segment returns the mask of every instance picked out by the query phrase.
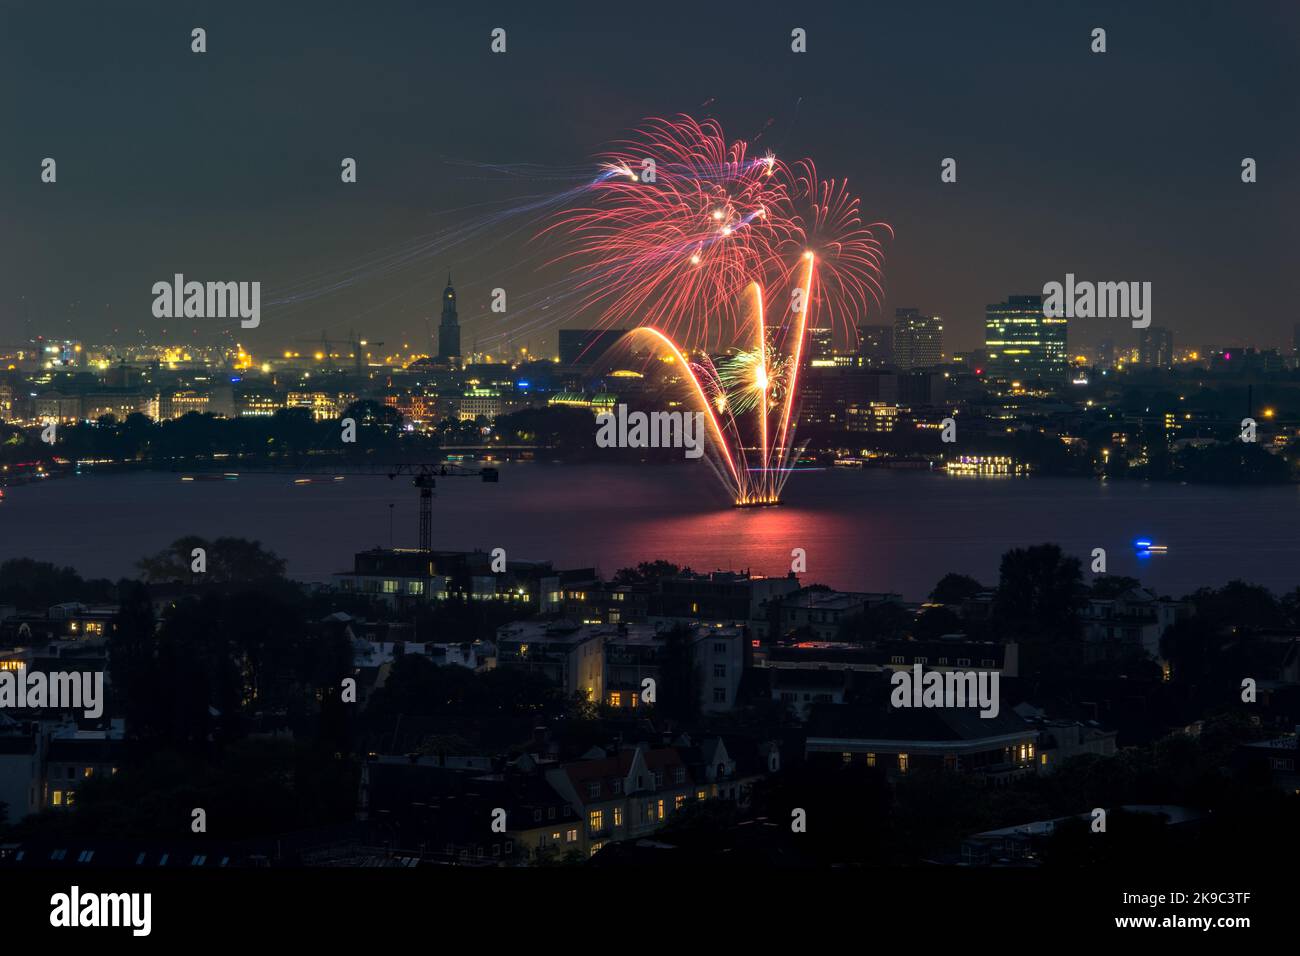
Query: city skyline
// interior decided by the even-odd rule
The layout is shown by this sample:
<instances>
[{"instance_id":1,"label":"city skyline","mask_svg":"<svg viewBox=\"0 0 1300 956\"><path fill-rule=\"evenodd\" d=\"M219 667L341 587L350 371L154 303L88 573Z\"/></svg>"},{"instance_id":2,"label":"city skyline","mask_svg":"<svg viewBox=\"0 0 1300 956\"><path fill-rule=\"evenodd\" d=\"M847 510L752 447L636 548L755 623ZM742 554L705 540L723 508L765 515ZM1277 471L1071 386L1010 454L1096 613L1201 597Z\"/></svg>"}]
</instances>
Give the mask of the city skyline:
<instances>
[{"instance_id":1,"label":"city skyline","mask_svg":"<svg viewBox=\"0 0 1300 956\"><path fill-rule=\"evenodd\" d=\"M429 339L445 270L457 272L464 346L510 342L551 352L559 326L591 327L589 314L547 323L545 288L555 273L536 269L538 250L516 236L485 231L378 278L352 282L350 270L371 255L471 221L464 208L548 190L518 167L505 178L483 164L531 164L542 177L591 166L592 154L649 115L700 110L759 146L792 156L815 153L862 194L864 216L892 223L896 237L886 244L882 309L846 318L858 325L883 324L901 306L944 317L949 352L981 347L985 304L1028 293L1065 274L1153 283L1155 320L1183 342L1287 346L1294 321L1295 285L1282 268L1283 250L1295 247L1295 177L1282 167L1300 127L1272 119L1293 109L1296 65L1285 53L1300 24L1285 5L1260 10L1274 30L1237 18L1182 20L1172 35L1157 14L1104 5L1085 14L1041 10L1012 21L943 4L921 12L800 12L811 43L804 59L788 53L787 13L761 7L727 28L728 43L695 49L670 21L650 20L643 36L612 35L568 12L501 11L515 38L503 57L488 53L488 20L401 5L358 26L328 7L304 24L276 12L130 10L112 18L89 10L78 21L86 30L53 30L35 9L11 15L12 71L73 56L98 77L92 89L72 79L49 82L10 113L11 146L1 161L6 219L16 225L1 251L0 343L23 339L28 332L91 341L162 332L183 341L194 334L148 315L149 287L171 273L263 282L270 299L308 273L342 276L345 288L309 302L268 305L262 327L238 334L252 349L359 326L373 339ZM1094 109L1098 133L1062 147L1039 131L1062 102ZM489 312L490 291L502 284L539 316L535 330L521 335ZM1133 335L1111 320L1071 322L1072 348ZM310 46L342 58L324 88L303 83L324 55L301 53ZM588 107L568 116L528 107L530 96L568 97ZM188 52L188 30L204 19L213 44L202 60ZM1250 43L1230 74L1200 53ZM1109 29L1112 48L1102 57L1088 52L1088 31L1097 24ZM552 88L530 92L527 75L564 62ZM747 82L753 50L767 48L763 88ZM386 75L415 81L383 87L365 64L383 55ZM702 37L720 36L720 14L706 14L691 27ZM358 182L342 185L337 171L344 156L358 159ZM1240 182L1242 156L1259 161L1259 182ZM665 74L654 66L667 45L683 67ZM903 70L917 48L931 49L926 71ZM58 182L40 182L40 160L59 159ZM940 160L957 159L957 182L940 182ZM168 70L174 81L140 90L140 78ZM158 58L171 32L178 36L175 56ZM199 145L223 133L223 149L207 154ZM870 119L860 127L836 118L845 111ZM988 53L1015 48L1014 62ZM200 340L224 330L200 325ZM1226 238L1206 243L1207 225ZM847 56L853 42L871 56Z\"/></svg>"}]
</instances>

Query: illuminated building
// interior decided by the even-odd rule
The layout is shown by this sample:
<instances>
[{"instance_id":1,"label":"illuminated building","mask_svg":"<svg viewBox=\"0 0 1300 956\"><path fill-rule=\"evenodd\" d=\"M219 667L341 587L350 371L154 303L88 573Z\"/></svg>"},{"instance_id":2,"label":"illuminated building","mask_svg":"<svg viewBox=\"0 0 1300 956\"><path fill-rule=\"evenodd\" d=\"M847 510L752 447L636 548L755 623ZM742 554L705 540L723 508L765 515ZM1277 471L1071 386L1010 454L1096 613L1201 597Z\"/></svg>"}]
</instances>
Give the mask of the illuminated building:
<instances>
[{"instance_id":1,"label":"illuminated building","mask_svg":"<svg viewBox=\"0 0 1300 956\"><path fill-rule=\"evenodd\" d=\"M273 394L263 392L247 391L239 394L236 406L239 415L249 417L269 417L274 415L276 411L286 407L284 400Z\"/></svg>"},{"instance_id":2,"label":"illuminated building","mask_svg":"<svg viewBox=\"0 0 1300 956\"><path fill-rule=\"evenodd\" d=\"M1145 368L1169 368L1174 364L1173 337L1171 330L1161 327L1150 327L1138 330L1138 364Z\"/></svg>"},{"instance_id":3,"label":"illuminated building","mask_svg":"<svg viewBox=\"0 0 1300 956\"><path fill-rule=\"evenodd\" d=\"M894 363L901 369L936 367L943 362L943 326L941 317L924 315L916 308L896 308L893 342Z\"/></svg>"},{"instance_id":4,"label":"illuminated building","mask_svg":"<svg viewBox=\"0 0 1300 956\"><path fill-rule=\"evenodd\" d=\"M438 333L438 351L437 356L440 361L449 363L459 358L461 354L460 330L456 305L456 294L451 282L451 277L449 273L447 283L443 292L441 317Z\"/></svg>"},{"instance_id":5,"label":"illuminated building","mask_svg":"<svg viewBox=\"0 0 1300 956\"><path fill-rule=\"evenodd\" d=\"M899 407L895 404L880 402L869 402L865 404L852 404L848 406L846 425L851 432L884 433L894 431L897 426L899 411Z\"/></svg>"},{"instance_id":6,"label":"illuminated building","mask_svg":"<svg viewBox=\"0 0 1300 956\"><path fill-rule=\"evenodd\" d=\"M793 572L783 577L751 576L748 572L716 571L708 573L683 573L660 580L656 591L649 596L648 619L651 623L705 622L746 624L758 638L766 636L768 628L768 602L798 590L799 582Z\"/></svg>"},{"instance_id":7,"label":"illuminated building","mask_svg":"<svg viewBox=\"0 0 1300 956\"><path fill-rule=\"evenodd\" d=\"M321 421L337 419L345 408L355 400L355 395L338 393L334 394L323 391L304 392L300 391L291 391L286 394L285 408L305 408L310 410L314 421Z\"/></svg>"},{"instance_id":8,"label":"illuminated building","mask_svg":"<svg viewBox=\"0 0 1300 956\"><path fill-rule=\"evenodd\" d=\"M178 390L173 392L161 393L158 398L158 417L160 421L180 418L191 412L202 414L208 410L210 399L210 395L194 390Z\"/></svg>"},{"instance_id":9,"label":"illuminated building","mask_svg":"<svg viewBox=\"0 0 1300 956\"><path fill-rule=\"evenodd\" d=\"M1030 474L1030 467L1007 456L997 456L963 455L945 462L945 472L951 475L1014 476L1021 476Z\"/></svg>"},{"instance_id":10,"label":"illuminated building","mask_svg":"<svg viewBox=\"0 0 1300 956\"><path fill-rule=\"evenodd\" d=\"M77 790L89 781L110 777L116 773L125 756L124 722L121 718L112 720L111 730L85 731L72 728L55 731L49 742L46 764L45 805L52 809L75 807Z\"/></svg>"},{"instance_id":11,"label":"illuminated building","mask_svg":"<svg viewBox=\"0 0 1300 956\"><path fill-rule=\"evenodd\" d=\"M839 763L860 763L881 768L889 779L901 778L920 770L966 774L1001 783L1039 772L1035 756L1041 732L1004 706L995 717L981 718L962 708L939 708L904 710L890 708L857 712L842 708L813 713L804 750L809 759L832 759Z\"/></svg>"},{"instance_id":12,"label":"illuminated building","mask_svg":"<svg viewBox=\"0 0 1300 956\"><path fill-rule=\"evenodd\" d=\"M864 325L858 327L859 343L859 355L862 359L863 365L870 368L882 368L892 365L894 357L893 353L894 327L887 325Z\"/></svg>"},{"instance_id":13,"label":"illuminated building","mask_svg":"<svg viewBox=\"0 0 1300 956\"><path fill-rule=\"evenodd\" d=\"M578 695L589 701L600 702L604 700L605 640L617 635L618 628L608 625L580 625L564 621L520 621L501 626L497 632L497 667L519 670L542 675L563 689L567 696Z\"/></svg>"},{"instance_id":14,"label":"illuminated building","mask_svg":"<svg viewBox=\"0 0 1300 956\"><path fill-rule=\"evenodd\" d=\"M1008 296L1007 302L986 305L985 345L992 373L1003 378L1046 379L1065 378L1068 366L1067 321L1065 317L1044 317L1041 295Z\"/></svg>"},{"instance_id":15,"label":"illuminated building","mask_svg":"<svg viewBox=\"0 0 1300 956\"><path fill-rule=\"evenodd\" d=\"M610 393L599 393L589 396L583 393L565 392L560 392L551 397L548 401L549 406L564 406L586 408L598 415L603 413L612 412L617 402L617 396Z\"/></svg>"},{"instance_id":16,"label":"illuminated building","mask_svg":"<svg viewBox=\"0 0 1300 956\"><path fill-rule=\"evenodd\" d=\"M900 376L896 371L859 367L828 366L808 369L800 381L801 402L798 414L800 425L839 425L846 428L848 407L874 401L893 403L899 398Z\"/></svg>"},{"instance_id":17,"label":"illuminated building","mask_svg":"<svg viewBox=\"0 0 1300 956\"><path fill-rule=\"evenodd\" d=\"M806 348L805 359L807 366L816 367L831 366L835 364L832 328L812 328L808 330L808 339Z\"/></svg>"},{"instance_id":18,"label":"illuminated building","mask_svg":"<svg viewBox=\"0 0 1300 956\"><path fill-rule=\"evenodd\" d=\"M37 396L34 407L35 417L39 423L75 423L81 419L82 398L77 395L66 395L57 391L50 391Z\"/></svg>"},{"instance_id":19,"label":"illuminated building","mask_svg":"<svg viewBox=\"0 0 1300 956\"><path fill-rule=\"evenodd\" d=\"M1105 338L1099 344L1096 349L1096 361L1098 368L1105 370L1115 368L1116 362L1116 355L1115 344L1113 338Z\"/></svg>"},{"instance_id":20,"label":"illuminated building","mask_svg":"<svg viewBox=\"0 0 1300 956\"><path fill-rule=\"evenodd\" d=\"M371 596L394 606L445 600L498 601L536 608L539 613L550 613L560 608L562 576L570 572L556 572L549 562L510 560L502 572L492 571L492 556L489 552L431 551L400 549L375 549L355 554L353 571L335 574L341 591Z\"/></svg>"},{"instance_id":21,"label":"illuminated building","mask_svg":"<svg viewBox=\"0 0 1300 956\"><path fill-rule=\"evenodd\" d=\"M0 802L7 806L7 823L14 824L33 814L40 812L43 804L43 783L42 779L47 738L36 721L18 721L0 712Z\"/></svg>"},{"instance_id":22,"label":"illuminated building","mask_svg":"<svg viewBox=\"0 0 1300 956\"><path fill-rule=\"evenodd\" d=\"M609 634L604 643L604 703L611 708L626 710L641 707L641 697L647 678L660 687L665 676L661 668L669 649L668 628L641 624L630 624L608 629ZM701 713L729 711L736 705L739 688L749 650L749 633L746 627L701 625L691 629L688 636L690 661L698 678L698 703Z\"/></svg>"},{"instance_id":23,"label":"illuminated building","mask_svg":"<svg viewBox=\"0 0 1300 956\"><path fill-rule=\"evenodd\" d=\"M492 419L503 413L502 393L497 389L481 387L472 387L464 392L459 401L457 409L457 418L462 421L476 421L479 417Z\"/></svg>"}]
</instances>

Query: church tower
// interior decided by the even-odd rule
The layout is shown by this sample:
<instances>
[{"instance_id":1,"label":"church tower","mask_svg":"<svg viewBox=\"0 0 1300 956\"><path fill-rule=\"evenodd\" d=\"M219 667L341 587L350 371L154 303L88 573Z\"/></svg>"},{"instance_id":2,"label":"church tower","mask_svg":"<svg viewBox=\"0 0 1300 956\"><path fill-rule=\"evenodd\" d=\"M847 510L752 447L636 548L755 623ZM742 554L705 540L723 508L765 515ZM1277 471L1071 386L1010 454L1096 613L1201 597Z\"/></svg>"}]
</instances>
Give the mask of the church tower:
<instances>
[{"instance_id":1,"label":"church tower","mask_svg":"<svg viewBox=\"0 0 1300 956\"><path fill-rule=\"evenodd\" d=\"M447 285L443 293L441 318L438 334L438 360L449 362L460 357L460 330L456 305L456 296L449 273Z\"/></svg>"}]
</instances>

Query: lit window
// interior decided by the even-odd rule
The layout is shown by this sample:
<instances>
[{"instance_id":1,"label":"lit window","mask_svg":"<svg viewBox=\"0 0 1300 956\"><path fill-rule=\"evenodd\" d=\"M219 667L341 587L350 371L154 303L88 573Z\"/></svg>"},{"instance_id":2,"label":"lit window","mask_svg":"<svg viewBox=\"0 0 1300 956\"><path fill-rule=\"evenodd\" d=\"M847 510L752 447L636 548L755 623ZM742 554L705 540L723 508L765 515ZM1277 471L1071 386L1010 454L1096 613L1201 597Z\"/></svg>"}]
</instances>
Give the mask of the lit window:
<instances>
[{"instance_id":1,"label":"lit window","mask_svg":"<svg viewBox=\"0 0 1300 956\"><path fill-rule=\"evenodd\" d=\"M657 801L657 819L662 821L665 816L665 801L661 799Z\"/></svg>"},{"instance_id":2,"label":"lit window","mask_svg":"<svg viewBox=\"0 0 1300 956\"><path fill-rule=\"evenodd\" d=\"M707 798L707 794L705 790L698 790L696 796L697 799L702 801Z\"/></svg>"},{"instance_id":3,"label":"lit window","mask_svg":"<svg viewBox=\"0 0 1300 956\"><path fill-rule=\"evenodd\" d=\"M876 753L867 753L867 766L872 767L876 766Z\"/></svg>"},{"instance_id":4,"label":"lit window","mask_svg":"<svg viewBox=\"0 0 1300 956\"><path fill-rule=\"evenodd\" d=\"M93 767L86 767L83 771L83 777L87 778L91 778L93 775Z\"/></svg>"},{"instance_id":5,"label":"lit window","mask_svg":"<svg viewBox=\"0 0 1300 956\"><path fill-rule=\"evenodd\" d=\"M589 814L589 826L590 832L594 834L602 830L604 825L604 821L603 810L592 810Z\"/></svg>"},{"instance_id":6,"label":"lit window","mask_svg":"<svg viewBox=\"0 0 1300 956\"><path fill-rule=\"evenodd\" d=\"M907 773L909 766L909 756L905 753L900 753L898 756L898 768L901 773Z\"/></svg>"},{"instance_id":7,"label":"lit window","mask_svg":"<svg viewBox=\"0 0 1300 956\"><path fill-rule=\"evenodd\" d=\"M618 692L612 692L610 695L609 702L610 706L617 708L622 706L622 695Z\"/></svg>"},{"instance_id":8,"label":"lit window","mask_svg":"<svg viewBox=\"0 0 1300 956\"><path fill-rule=\"evenodd\" d=\"M52 800L52 804L55 806L63 806L63 791L55 790L57 791L53 791Z\"/></svg>"},{"instance_id":9,"label":"lit window","mask_svg":"<svg viewBox=\"0 0 1300 956\"><path fill-rule=\"evenodd\" d=\"M578 832L576 828L572 828L566 831L565 838L566 842L571 843L577 842L578 836Z\"/></svg>"},{"instance_id":10,"label":"lit window","mask_svg":"<svg viewBox=\"0 0 1300 956\"><path fill-rule=\"evenodd\" d=\"M623 813L621 807L615 807L613 810L613 826L618 827L623 825Z\"/></svg>"},{"instance_id":11,"label":"lit window","mask_svg":"<svg viewBox=\"0 0 1300 956\"><path fill-rule=\"evenodd\" d=\"M591 845L590 851L590 855L594 856L603 846L603 842L596 842Z\"/></svg>"}]
</instances>

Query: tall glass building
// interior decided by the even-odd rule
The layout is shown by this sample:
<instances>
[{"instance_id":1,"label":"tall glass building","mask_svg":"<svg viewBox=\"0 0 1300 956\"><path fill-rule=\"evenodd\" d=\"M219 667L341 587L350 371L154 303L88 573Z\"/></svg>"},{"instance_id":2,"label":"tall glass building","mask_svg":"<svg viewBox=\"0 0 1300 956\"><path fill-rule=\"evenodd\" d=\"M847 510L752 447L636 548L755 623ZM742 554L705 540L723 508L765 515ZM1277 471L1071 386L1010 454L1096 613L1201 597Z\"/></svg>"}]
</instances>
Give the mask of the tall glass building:
<instances>
[{"instance_id":1,"label":"tall glass building","mask_svg":"<svg viewBox=\"0 0 1300 956\"><path fill-rule=\"evenodd\" d=\"M924 315L916 308L900 308L895 310L895 324L893 340L894 362L900 369L933 367L943 362L943 326L941 317Z\"/></svg>"},{"instance_id":2,"label":"tall glass building","mask_svg":"<svg viewBox=\"0 0 1300 956\"><path fill-rule=\"evenodd\" d=\"M1048 317L1043 314L1042 295L1008 296L1007 302L986 305L985 345L991 374L1006 378L1045 379L1065 377L1068 367L1067 319L1063 317Z\"/></svg>"}]
</instances>

